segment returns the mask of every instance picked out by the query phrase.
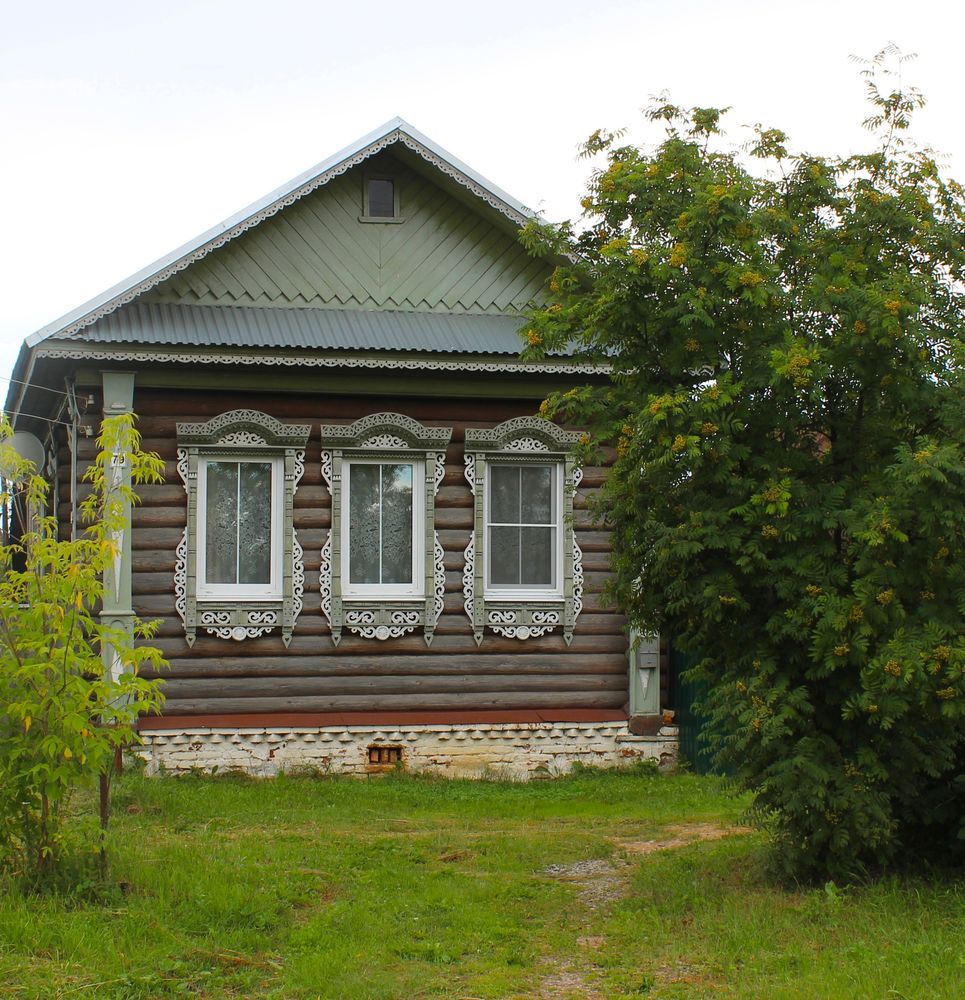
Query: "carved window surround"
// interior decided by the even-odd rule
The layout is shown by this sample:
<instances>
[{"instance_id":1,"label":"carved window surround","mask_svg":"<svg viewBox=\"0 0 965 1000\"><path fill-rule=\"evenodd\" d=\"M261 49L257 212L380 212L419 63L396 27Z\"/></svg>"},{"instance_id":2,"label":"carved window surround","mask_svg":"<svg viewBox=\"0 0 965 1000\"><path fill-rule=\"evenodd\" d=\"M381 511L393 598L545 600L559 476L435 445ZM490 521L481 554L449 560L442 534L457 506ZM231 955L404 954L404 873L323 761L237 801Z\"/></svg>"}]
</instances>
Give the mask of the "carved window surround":
<instances>
[{"instance_id":1,"label":"carved window surround","mask_svg":"<svg viewBox=\"0 0 965 1000\"><path fill-rule=\"evenodd\" d=\"M322 550L320 576L321 608L330 624L333 642L337 645L345 628L365 638L383 640L400 637L422 625L427 645L431 644L436 624L443 608L445 584L444 552L434 525L435 499L445 473L445 454L453 429L446 427L427 427L412 418L396 413L375 413L347 425L321 425L322 473L332 498L331 530ZM413 490L422 490L421 521L413 537L413 549L421 548L423 572L421 594L397 597L393 595L347 596L343 593L343 498L343 470L353 458L414 463L424 474L413 483Z\"/></svg>"},{"instance_id":2,"label":"carved window surround","mask_svg":"<svg viewBox=\"0 0 965 1000\"><path fill-rule=\"evenodd\" d=\"M471 622L476 643L481 644L486 627L505 637L523 640L541 636L561 627L566 644L571 642L576 620L582 609L583 572L582 555L573 531L573 495L583 475L572 451L581 438L580 432L566 431L550 421L537 417L518 417L502 423L491 429L467 429L465 437L465 474L474 496L474 531L466 549L463 579L464 607ZM486 519L487 468L492 464L517 465L551 464L557 466L562 476L561 508L557 522L562 538L562 559L556 572L558 585L541 596L536 589L514 597L505 593L496 598L486 593Z\"/></svg>"},{"instance_id":3,"label":"carved window surround","mask_svg":"<svg viewBox=\"0 0 965 1000\"><path fill-rule=\"evenodd\" d=\"M187 496L187 523L177 550L175 577L176 608L184 623L188 646L193 645L199 628L220 638L240 640L258 637L280 627L284 644L288 645L303 602L304 570L302 550L293 527L293 496L304 471L304 456L311 425L288 425L256 410L236 410L221 414L204 423L178 423L178 468ZM281 505L280 511L272 511L280 519L280 590L277 597L246 599L235 597L198 597L198 582L199 516L199 462L220 459L229 460L268 460L282 464L282 482L272 501Z\"/></svg>"}]
</instances>

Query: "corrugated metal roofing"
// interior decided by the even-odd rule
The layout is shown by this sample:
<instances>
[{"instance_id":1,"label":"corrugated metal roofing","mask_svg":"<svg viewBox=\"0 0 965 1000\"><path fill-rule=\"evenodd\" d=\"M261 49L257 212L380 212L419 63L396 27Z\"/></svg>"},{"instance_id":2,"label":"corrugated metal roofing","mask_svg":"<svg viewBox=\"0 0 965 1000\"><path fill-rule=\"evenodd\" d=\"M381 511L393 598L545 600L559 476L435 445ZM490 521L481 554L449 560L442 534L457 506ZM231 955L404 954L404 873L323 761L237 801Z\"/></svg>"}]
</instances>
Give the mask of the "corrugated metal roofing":
<instances>
[{"instance_id":1,"label":"corrugated metal roofing","mask_svg":"<svg viewBox=\"0 0 965 1000\"><path fill-rule=\"evenodd\" d=\"M291 348L327 350L406 350L426 352L498 354L517 354L522 348L519 331L525 320L516 316L297 308L261 308L233 306L198 306L133 303L105 317L74 335L71 339L99 343L127 343L177 346L181 345L264 348Z\"/></svg>"}]
</instances>

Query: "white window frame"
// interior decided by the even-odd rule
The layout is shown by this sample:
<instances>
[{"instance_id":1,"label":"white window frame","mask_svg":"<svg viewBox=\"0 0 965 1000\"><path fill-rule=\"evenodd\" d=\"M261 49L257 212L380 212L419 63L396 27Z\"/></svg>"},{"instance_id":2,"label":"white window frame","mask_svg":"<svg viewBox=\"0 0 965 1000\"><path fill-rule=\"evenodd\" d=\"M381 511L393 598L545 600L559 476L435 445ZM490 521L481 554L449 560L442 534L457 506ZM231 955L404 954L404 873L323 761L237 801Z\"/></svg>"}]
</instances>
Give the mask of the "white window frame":
<instances>
[{"instance_id":1,"label":"white window frame","mask_svg":"<svg viewBox=\"0 0 965 1000\"><path fill-rule=\"evenodd\" d=\"M483 502L485 542L484 547L484 594L487 600L513 602L524 600L563 600L562 572L564 527L563 520L563 462L551 459L542 460L535 458L531 461L507 463L496 460L488 464L485 480L485 493ZM491 530L494 525L490 516L492 481L492 471L494 467L523 469L537 466L550 467L553 475L553 495L554 521L537 524L533 522L514 524L509 526L552 527L555 533L555 543L553 553L553 585L545 587L535 587L531 585L493 585L490 580L492 551Z\"/></svg>"},{"instance_id":2,"label":"white window frame","mask_svg":"<svg viewBox=\"0 0 965 1000\"><path fill-rule=\"evenodd\" d=\"M198 502L197 533L199 542L197 556L197 597L203 599L227 599L239 601L254 601L268 599L282 599L282 568L284 549L283 541L282 492L284 477L284 466L282 458L251 455L227 456L206 456L198 458ZM239 464L248 463L270 464L271 472L270 498L271 506L270 551L270 581L266 584L238 584L208 583L206 575L207 496L207 468L210 463Z\"/></svg>"},{"instance_id":3,"label":"white window frame","mask_svg":"<svg viewBox=\"0 0 965 1000\"><path fill-rule=\"evenodd\" d=\"M343 557L342 566L342 595L346 598L367 598L383 600L421 598L425 596L425 491L422 487L425 474L425 460L406 456L392 457L366 457L353 455L345 458L343 464L341 539ZM364 464L377 465L412 465L412 580L407 584L351 584L351 550L350 541L351 525L348 513L351 509L351 466Z\"/></svg>"},{"instance_id":4,"label":"white window frame","mask_svg":"<svg viewBox=\"0 0 965 1000\"><path fill-rule=\"evenodd\" d=\"M487 629L504 638L536 639L560 629L567 646L572 640L576 621L582 609L583 574L582 557L573 521L573 498L583 474L574 451L582 437L581 432L566 430L541 417L519 416L487 429L467 427L464 439L465 475L473 496L473 530L465 552L463 580L464 609L472 624L474 642L481 646ZM557 557L554 588L491 586L489 580L491 466L525 466L552 465L557 469Z\"/></svg>"},{"instance_id":5,"label":"white window frame","mask_svg":"<svg viewBox=\"0 0 965 1000\"><path fill-rule=\"evenodd\" d=\"M338 646L345 629L362 638L382 641L401 638L421 626L427 646L431 644L439 617L444 609L446 576L445 555L434 521L436 497L446 472L446 451L452 435L452 427L425 426L410 416L392 412L376 412L348 424L321 424L321 472L331 498L331 526L320 553L319 585L321 610L328 622L333 643ZM413 561L414 579L411 589L401 584L350 586L347 594L343 587L350 577L345 567L349 548L348 520L350 508L347 492L351 464L361 461L383 464L413 464Z\"/></svg>"},{"instance_id":6,"label":"white window frame","mask_svg":"<svg viewBox=\"0 0 965 1000\"><path fill-rule=\"evenodd\" d=\"M289 646L303 603L305 575L303 553L294 525L294 496L304 472L305 449L311 425L285 423L265 413L250 409L226 411L204 422L177 422L177 467L187 498L184 532L176 551L174 579L175 609L183 621L187 645L193 646L200 631L221 639L241 640L258 638L280 630L283 646ZM208 584L203 579L205 553L207 462L220 460L272 462L272 576L270 584Z\"/></svg>"}]
</instances>

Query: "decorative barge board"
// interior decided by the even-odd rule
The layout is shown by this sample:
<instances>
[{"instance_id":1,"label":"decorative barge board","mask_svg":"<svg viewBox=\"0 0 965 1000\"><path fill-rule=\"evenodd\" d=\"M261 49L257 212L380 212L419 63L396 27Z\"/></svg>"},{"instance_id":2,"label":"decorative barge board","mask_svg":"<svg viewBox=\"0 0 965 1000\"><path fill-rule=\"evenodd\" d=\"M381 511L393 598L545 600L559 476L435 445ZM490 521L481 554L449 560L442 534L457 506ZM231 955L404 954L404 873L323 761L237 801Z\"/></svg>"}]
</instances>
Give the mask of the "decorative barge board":
<instances>
[{"instance_id":1,"label":"decorative barge board","mask_svg":"<svg viewBox=\"0 0 965 1000\"><path fill-rule=\"evenodd\" d=\"M365 773L401 766L454 773L564 771L575 761L612 765L638 757L673 758L677 733L662 722L667 700L657 644L630 642L622 615L605 602L611 534L593 521L589 504L605 480L606 466L580 468L574 450L581 434L534 416L548 391L602 375L559 358L536 364L519 360L519 328L556 262L526 257L514 236L527 210L397 119L264 200L31 338L22 350L8 407L21 427L40 426L55 387L69 391L68 430L47 435L57 471L58 516L69 533L79 476L94 452L91 431L123 372L145 445L165 459L165 483L142 487L118 570L136 616L161 619L157 642L167 659L164 716L142 720L140 752L150 769L237 768L261 775L295 767Z\"/></svg>"}]
</instances>

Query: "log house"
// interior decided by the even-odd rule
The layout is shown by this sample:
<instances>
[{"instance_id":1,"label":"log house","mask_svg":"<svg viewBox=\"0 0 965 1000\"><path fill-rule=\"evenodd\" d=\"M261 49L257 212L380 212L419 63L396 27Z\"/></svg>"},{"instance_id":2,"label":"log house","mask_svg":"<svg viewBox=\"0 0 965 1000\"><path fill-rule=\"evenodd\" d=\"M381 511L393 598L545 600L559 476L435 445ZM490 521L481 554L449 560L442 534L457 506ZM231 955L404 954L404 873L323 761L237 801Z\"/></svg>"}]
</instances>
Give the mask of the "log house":
<instances>
[{"instance_id":1,"label":"log house","mask_svg":"<svg viewBox=\"0 0 965 1000\"><path fill-rule=\"evenodd\" d=\"M369 773L400 765L455 774L560 772L577 762L608 765L643 756L666 760L676 752L676 731L664 722L667 666L656 641L627 636L624 618L604 597L611 535L591 515L588 502L604 482L606 466L580 468L572 452L580 433L537 416L547 392L606 375L562 357L536 364L519 360L519 331L529 307L540 301L555 262L528 257L515 235L531 212L400 119L393 120L212 230L25 340L6 404L15 427L41 437L63 534L75 530L82 475L102 414L135 412L145 447L165 460L165 483L141 488L122 550L123 571L104 599L103 616L124 627L135 617L162 620L157 642L167 659L164 714L141 720L142 754L150 770L239 769L260 775L295 769Z\"/></svg>"}]
</instances>

